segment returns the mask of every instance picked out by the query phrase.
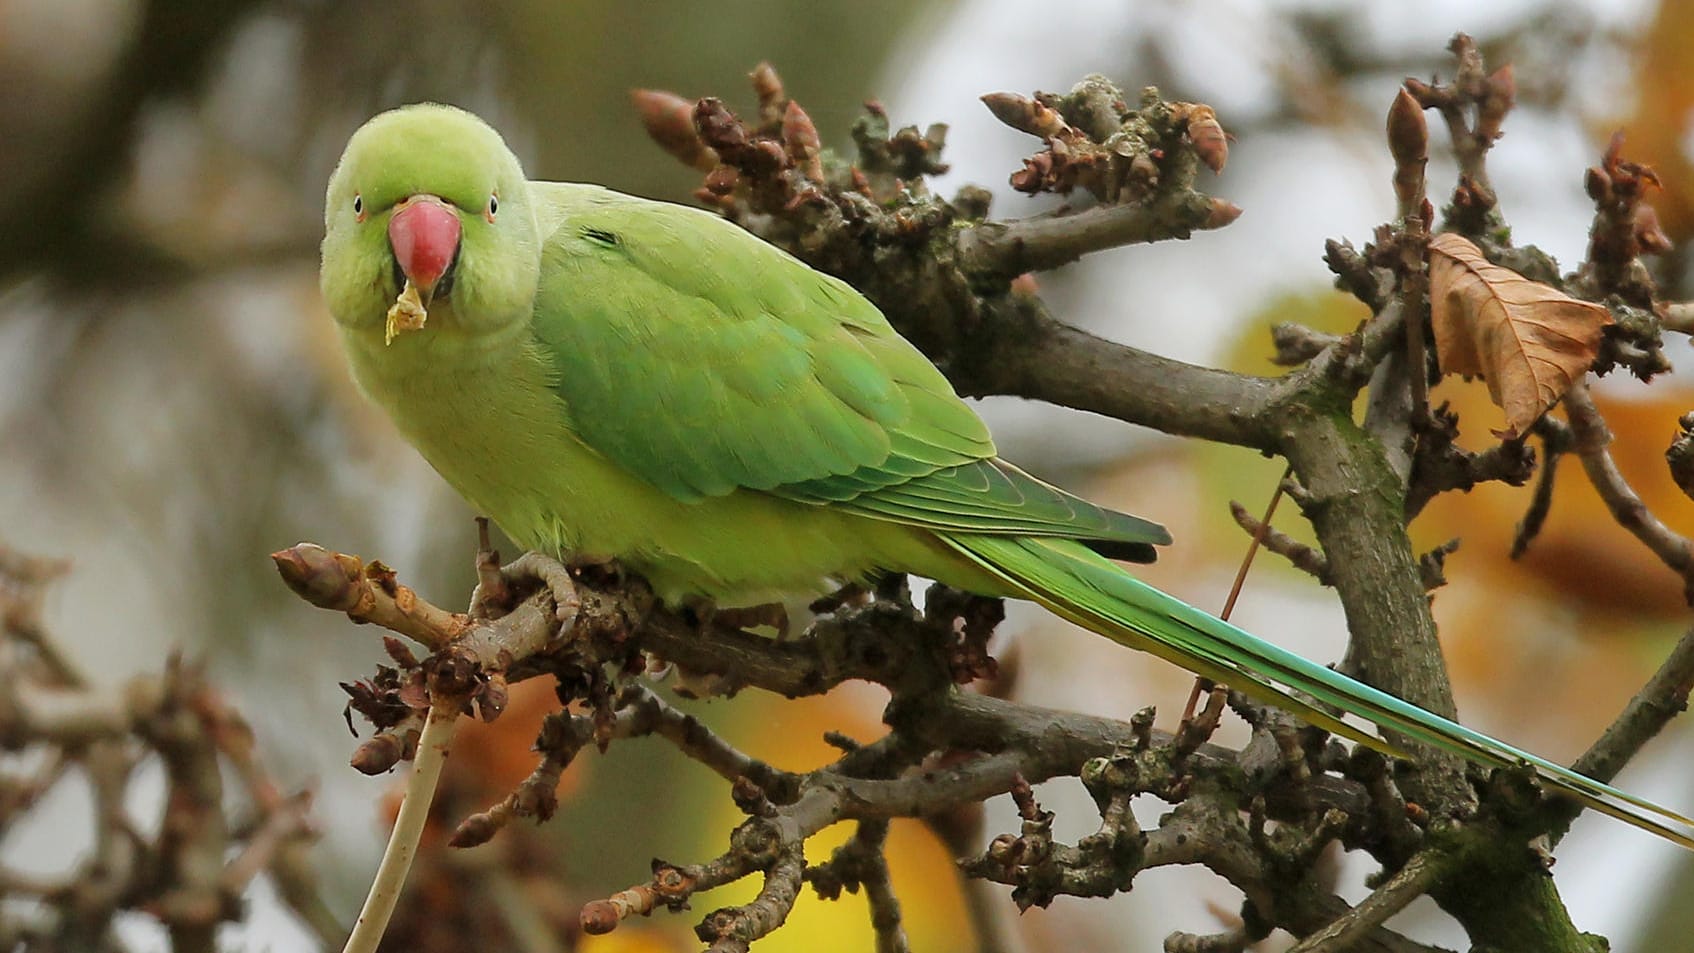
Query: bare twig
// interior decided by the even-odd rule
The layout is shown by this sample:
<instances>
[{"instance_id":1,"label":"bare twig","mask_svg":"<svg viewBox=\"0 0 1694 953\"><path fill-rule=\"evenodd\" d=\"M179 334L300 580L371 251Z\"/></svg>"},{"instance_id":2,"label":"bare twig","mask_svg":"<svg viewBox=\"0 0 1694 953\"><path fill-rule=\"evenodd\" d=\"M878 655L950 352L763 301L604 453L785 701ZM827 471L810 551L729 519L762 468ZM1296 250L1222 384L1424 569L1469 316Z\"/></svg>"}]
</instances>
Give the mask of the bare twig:
<instances>
[{"instance_id":1,"label":"bare twig","mask_svg":"<svg viewBox=\"0 0 1694 953\"><path fill-rule=\"evenodd\" d=\"M1261 540L1266 549L1283 557L1297 568L1313 576L1321 585L1331 585L1328 562L1322 553L1258 519L1237 502L1232 501L1230 505L1231 513L1238 525Z\"/></svg>"},{"instance_id":2,"label":"bare twig","mask_svg":"<svg viewBox=\"0 0 1694 953\"><path fill-rule=\"evenodd\" d=\"M1375 266L1348 241L1331 239L1325 241L1324 262L1336 276L1337 286L1355 297L1370 308L1373 314L1379 314L1388 303L1393 283L1392 273L1389 269Z\"/></svg>"},{"instance_id":3,"label":"bare twig","mask_svg":"<svg viewBox=\"0 0 1694 953\"><path fill-rule=\"evenodd\" d=\"M1148 839L1145 859L1126 867L1138 838L1127 806L1132 792L1143 791L1191 805L1190 782L1209 786L1242 776L1238 754L1204 744L1179 746L1150 727L1045 710L967 693L935 691L948 685L944 658L931 658L932 674L913 681L914 658L890 649L935 644L917 615L879 602L840 608L802 637L784 643L720 629L691 630L686 637L696 660L719 659L716 668L742 684L811 690L842 675L842 658L877 659L853 664L857 673L895 687L897 701L887 717L895 733L884 743L848 751L839 763L797 777L773 773L729 748L642 689L625 688L608 723L587 714L568 718L573 730L601 740L634 734L636 727L663 734L738 783L760 776L754 814L732 837L730 851L703 866L658 868L652 881L583 908L583 927L601 933L625 917L683 904L693 893L755 873L765 873L767 889L755 906L720 912L702 924L702 936L733 950L779 922L788 905L787 848L844 819L868 824L974 803L1020 783L1068 774L1089 777L1088 759L1131 757L1146 763L1102 788L1102 831L1074 847L1052 846L1053 878L1023 895L1032 902L1064 892L1092 894L1118 890L1137 869L1169 863L1205 863L1231 879L1266 909L1269 922L1315 930L1347 908L1283 893L1286 880L1242 860L1253 848L1200 836L1184 826L1200 816L1222 818L1218 805L1165 823ZM1371 843L1382 830L1370 794L1330 775L1301 771L1293 786L1270 785L1262 793L1265 815L1299 823L1319 811L1323 821L1289 847L1299 864L1311 863L1317 847L1344 829ZM651 611L644 626L630 633L610 624L632 612L619 589L579 588L583 605L572 626L603 634L569 640L574 652L631 651L669 643L671 626L663 610ZM514 659L504 644L539 653L561 643L551 613L516 611L475 636L516 673L534 672L546 654ZM990 753L924 772L876 776L905 761L882 758L900 749L976 750ZM1384 949L1413 949L1379 928L1369 932Z\"/></svg>"},{"instance_id":4,"label":"bare twig","mask_svg":"<svg viewBox=\"0 0 1694 953\"><path fill-rule=\"evenodd\" d=\"M1079 212L1002 222L984 222L968 229L957 238L961 267L971 277L1009 279L1025 272L1047 270L1075 261L1088 253L1124 245L1187 238L1192 231L1220 228L1240 217L1241 209L1225 201L1193 192L1157 196L1154 202L1096 206Z\"/></svg>"},{"instance_id":5,"label":"bare twig","mask_svg":"<svg viewBox=\"0 0 1694 953\"><path fill-rule=\"evenodd\" d=\"M1317 331L1299 324L1285 322L1274 325L1271 330L1272 342L1275 352L1272 361L1280 366L1297 366L1311 360L1340 341L1340 336Z\"/></svg>"},{"instance_id":6,"label":"bare twig","mask_svg":"<svg viewBox=\"0 0 1694 953\"><path fill-rule=\"evenodd\" d=\"M1694 685L1694 628L1686 631L1644 686L1632 697L1618 716L1572 766L1573 770L1602 781L1610 781L1635 754L1675 716L1687 710L1690 692ZM1566 823L1576 815L1569 805L1558 805Z\"/></svg>"},{"instance_id":7,"label":"bare twig","mask_svg":"<svg viewBox=\"0 0 1694 953\"><path fill-rule=\"evenodd\" d=\"M1661 327L1666 330L1684 334L1694 334L1694 302L1670 302L1661 307Z\"/></svg>"},{"instance_id":8,"label":"bare twig","mask_svg":"<svg viewBox=\"0 0 1694 953\"><path fill-rule=\"evenodd\" d=\"M1252 564L1253 559L1269 532L1278 505L1284 494L1287 482L1292 476L1291 470L1285 469L1276 486L1256 529L1252 533L1251 541L1238 569L1222 608L1219 617L1229 621ZM1240 505L1232 503L1232 511Z\"/></svg>"},{"instance_id":9,"label":"bare twig","mask_svg":"<svg viewBox=\"0 0 1694 953\"><path fill-rule=\"evenodd\" d=\"M1480 234L1498 217L1496 196L1490 184L1485 158L1500 132L1501 123L1515 101L1515 81L1509 65L1490 74L1486 73L1480 49L1468 34L1457 33L1448 46L1458 62L1451 84L1431 84L1408 78L1403 85L1422 107L1438 109L1447 125L1461 175L1447 211L1449 223L1467 234ZM1469 120L1473 114L1477 118L1474 128Z\"/></svg>"},{"instance_id":10,"label":"bare twig","mask_svg":"<svg viewBox=\"0 0 1694 953\"><path fill-rule=\"evenodd\" d=\"M1542 436L1543 459L1530 504L1515 529L1510 554L1513 560L1521 558L1530 544L1540 532L1550 511L1559 463L1570 443L1569 429L1551 417L1544 416L1535 424L1535 431Z\"/></svg>"},{"instance_id":11,"label":"bare twig","mask_svg":"<svg viewBox=\"0 0 1694 953\"><path fill-rule=\"evenodd\" d=\"M1242 953L1252 941L1243 923L1218 933L1202 935L1178 932L1168 935L1162 945L1164 953Z\"/></svg>"},{"instance_id":12,"label":"bare twig","mask_svg":"<svg viewBox=\"0 0 1694 953\"><path fill-rule=\"evenodd\" d=\"M414 857L447 754L458 712L456 706L438 704L432 706L419 741L417 755L391 835L359 916L342 953L374 953L384 934Z\"/></svg>"},{"instance_id":13,"label":"bare twig","mask_svg":"<svg viewBox=\"0 0 1694 953\"><path fill-rule=\"evenodd\" d=\"M1429 399L1428 362L1425 339L1429 320L1429 290L1427 238L1420 218L1407 219L1402 245L1402 270L1398 293L1402 297L1405 320L1407 374L1412 398L1411 425L1415 431L1427 426L1429 418Z\"/></svg>"},{"instance_id":14,"label":"bare twig","mask_svg":"<svg viewBox=\"0 0 1694 953\"><path fill-rule=\"evenodd\" d=\"M1442 874L1442 867L1435 855L1425 852L1413 856L1404 866L1378 887L1363 901L1322 930L1309 934L1291 949L1289 953L1341 953L1355 948L1361 938L1429 889Z\"/></svg>"},{"instance_id":15,"label":"bare twig","mask_svg":"<svg viewBox=\"0 0 1694 953\"><path fill-rule=\"evenodd\" d=\"M638 719L632 734L639 734L647 730L669 741L686 756L708 767L725 780L749 779L769 796L780 801L791 800L798 790L801 780L799 776L775 768L736 749L694 717L672 706L650 690L640 685L630 685L624 689L626 704L637 710Z\"/></svg>"},{"instance_id":16,"label":"bare twig","mask_svg":"<svg viewBox=\"0 0 1694 953\"><path fill-rule=\"evenodd\" d=\"M910 945L903 927L899 902L893 893L885 853L888 821L868 821L860 823L854 835L824 863L806 870L805 877L823 899L836 899L843 889L852 892L862 887L865 891L876 941L876 953L909 953Z\"/></svg>"},{"instance_id":17,"label":"bare twig","mask_svg":"<svg viewBox=\"0 0 1694 953\"><path fill-rule=\"evenodd\" d=\"M1458 549L1462 540L1453 538L1420 555L1418 562L1420 575L1427 592L1446 586L1445 565L1446 558Z\"/></svg>"},{"instance_id":18,"label":"bare twig","mask_svg":"<svg viewBox=\"0 0 1694 953\"><path fill-rule=\"evenodd\" d=\"M415 640L432 651L439 650L464 633L472 625L468 615L446 612L419 598L412 589L397 582L392 571L378 561L368 565L354 556L329 552L312 544L302 544L271 554L279 572L295 593L318 607L345 612L353 621L377 624Z\"/></svg>"},{"instance_id":19,"label":"bare twig","mask_svg":"<svg viewBox=\"0 0 1694 953\"><path fill-rule=\"evenodd\" d=\"M715 953L744 953L752 942L769 934L782 925L797 899L801 888L805 864L801 848L796 844L784 849L765 873L764 882L756 899L740 907L720 909L708 915L696 928L696 936L711 945L707 948Z\"/></svg>"},{"instance_id":20,"label":"bare twig","mask_svg":"<svg viewBox=\"0 0 1694 953\"><path fill-rule=\"evenodd\" d=\"M1585 383L1577 383L1566 394L1564 400L1572 434L1572 450L1582 460L1584 471L1618 523L1632 533L1669 567L1684 577L1685 596L1694 604L1694 550L1687 539L1669 528L1646 505L1621 473L1607 448L1612 439L1611 431L1593 401Z\"/></svg>"},{"instance_id":21,"label":"bare twig","mask_svg":"<svg viewBox=\"0 0 1694 953\"><path fill-rule=\"evenodd\" d=\"M1535 455L1522 438L1506 440L1482 451L1473 453L1458 446L1458 417L1443 404L1428 415L1418 429L1416 453L1407 490L1405 507L1408 521L1416 517L1427 503L1437 495L1452 490L1468 491L1481 483L1497 481L1520 487L1534 472Z\"/></svg>"},{"instance_id":22,"label":"bare twig","mask_svg":"<svg viewBox=\"0 0 1694 953\"><path fill-rule=\"evenodd\" d=\"M1427 426L1429 415L1427 364L1425 341L1429 317L1428 236L1431 214L1426 208L1425 178L1428 150L1428 131L1421 105L1402 87L1389 110L1387 122L1387 142L1395 163L1393 183L1397 201L1398 232L1396 236L1400 253L1396 262L1396 291L1404 311L1406 378L1410 383L1411 407L1409 424L1414 432Z\"/></svg>"}]
</instances>

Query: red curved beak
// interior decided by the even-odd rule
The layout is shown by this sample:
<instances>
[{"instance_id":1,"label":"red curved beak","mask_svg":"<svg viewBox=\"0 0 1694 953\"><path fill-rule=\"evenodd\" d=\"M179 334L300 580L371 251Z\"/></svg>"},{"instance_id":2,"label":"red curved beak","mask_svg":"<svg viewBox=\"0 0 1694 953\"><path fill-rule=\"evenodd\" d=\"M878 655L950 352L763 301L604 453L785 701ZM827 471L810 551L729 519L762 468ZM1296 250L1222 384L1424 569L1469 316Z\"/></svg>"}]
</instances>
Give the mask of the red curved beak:
<instances>
[{"instance_id":1,"label":"red curved beak","mask_svg":"<svg viewBox=\"0 0 1694 953\"><path fill-rule=\"evenodd\" d=\"M410 197L398 205L388 224L388 236L393 253L404 275L417 287L421 300L427 306L438 284L457 254L461 236L461 225L454 208L434 195L421 194Z\"/></svg>"}]
</instances>

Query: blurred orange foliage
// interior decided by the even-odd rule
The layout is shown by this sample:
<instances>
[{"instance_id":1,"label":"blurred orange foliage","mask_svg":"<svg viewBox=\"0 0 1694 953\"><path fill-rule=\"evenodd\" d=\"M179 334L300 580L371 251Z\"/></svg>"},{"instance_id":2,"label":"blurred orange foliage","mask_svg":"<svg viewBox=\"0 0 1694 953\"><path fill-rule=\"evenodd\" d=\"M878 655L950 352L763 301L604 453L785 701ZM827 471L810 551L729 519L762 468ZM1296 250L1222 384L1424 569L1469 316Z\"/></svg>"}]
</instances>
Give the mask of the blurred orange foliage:
<instances>
[{"instance_id":1,"label":"blurred orange foliage","mask_svg":"<svg viewBox=\"0 0 1694 953\"><path fill-rule=\"evenodd\" d=\"M879 717L887 695L871 686L847 684L824 696L791 700L748 694L737 699L737 724L725 727L725 733L752 754L788 770L807 770L838 758L841 752L823 741L824 732L837 731L866 744L887 733ZM893 822L886 847L892 883L901 905L905 928L913 950L966 951L976 949L965 911L960 880L952 858L925 825L912 819ZM781 931L762 943L780 950L804 950L810 953L855 953L876 948L864 894L843 894L839 901L821 901L807 886ZM728 830L745 819L726 796L717 799L715 813L700 827L700 839L692 848L693 856L705 858L725 850ZM693 904L699 911L748 902L757 894L758 878L752 878L701 897ZM837 824L805 844L808 864L824 862L852 833L852 824Z\"/></svg>"}]
</instances>

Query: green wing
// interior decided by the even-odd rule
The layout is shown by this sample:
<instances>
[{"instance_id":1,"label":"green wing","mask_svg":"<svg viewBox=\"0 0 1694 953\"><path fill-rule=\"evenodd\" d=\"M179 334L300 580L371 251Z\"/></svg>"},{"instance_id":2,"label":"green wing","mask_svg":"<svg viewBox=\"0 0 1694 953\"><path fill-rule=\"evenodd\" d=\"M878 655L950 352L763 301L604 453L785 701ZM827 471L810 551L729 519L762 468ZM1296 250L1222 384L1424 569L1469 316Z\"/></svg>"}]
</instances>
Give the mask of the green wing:
<instances>
[{"instance_id":1,"label":"green wing","mask_svg":"<svg viewBox=\"0 0 1694 953\"><path fill-rule=\"evenodd\" d=\"M625 196L592 186L537 183L537 194L555 217L545 249L535 335L552 363L575 430L594 449L676 498L689 502L750 488L806 503L835 506L874 518L944 530L1079 538L1116 557L1151 560L1151 544L1170 541L1161 526L1087 503L1000 461L985 425L924 356L896 333L877 309L845 283L817 271L707 212Z\"/></svg>"}]
</instances>

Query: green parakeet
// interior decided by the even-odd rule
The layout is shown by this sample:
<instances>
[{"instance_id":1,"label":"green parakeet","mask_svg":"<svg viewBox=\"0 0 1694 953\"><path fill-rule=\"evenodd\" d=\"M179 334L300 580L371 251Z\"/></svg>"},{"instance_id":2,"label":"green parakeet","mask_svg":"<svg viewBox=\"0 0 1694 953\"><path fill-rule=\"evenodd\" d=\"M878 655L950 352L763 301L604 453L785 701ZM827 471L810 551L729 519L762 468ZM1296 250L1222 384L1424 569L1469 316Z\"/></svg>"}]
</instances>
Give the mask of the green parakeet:
<instances>
[{"instance_id":1,"label":"green parakeet","mask_svg":"<svg viewBox=\"0 0 1694 953\"><path fill-rule=\"evenodd\" d=\"M1040 481L999 458L987 428L932 364L854 289L705 211L636 198L590 185L530 181L496 131L469 113L441 105L415 105L378 115L354 134L328 186L321 283L359 384L450 485L521 544L556 556L614 559L649 580L661 598L706 597L721 605L751 605L886 571L913 573L981 594L1033 600L1068 620L1286 709L1338 734L1383 750L1394 749L1300 696L1487 766L1531 765L1547 784L1595 808L1693 848L1686 818L1476 732L1272 645L1140 582L1111 560L1148 562L1170 538L1160 525L1099 507Z\"/></svg>"}]
</instances>

